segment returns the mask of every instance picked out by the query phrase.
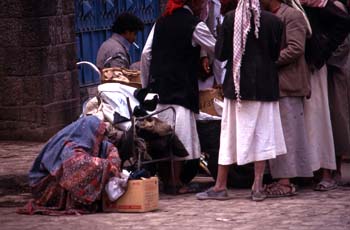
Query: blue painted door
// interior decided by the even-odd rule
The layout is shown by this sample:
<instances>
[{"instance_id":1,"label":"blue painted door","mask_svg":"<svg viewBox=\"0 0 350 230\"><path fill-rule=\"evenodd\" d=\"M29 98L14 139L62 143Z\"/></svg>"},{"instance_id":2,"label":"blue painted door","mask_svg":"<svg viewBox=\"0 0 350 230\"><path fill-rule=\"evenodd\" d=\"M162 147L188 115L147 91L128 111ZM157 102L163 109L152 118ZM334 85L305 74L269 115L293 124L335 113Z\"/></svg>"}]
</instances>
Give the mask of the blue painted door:
<instances>
[{"instance_id":1,"label":"blue painted door","mask_svg":"<svg viewBox=\"0 0 350 230\"><path fill-rule=\"evenodd\" d=\"M136 43L139 45L140 49L133 47L130 49L132 62L139 61L142 50L148 35L155 21L159 14L159 0L75 0L75 20L78 60L81 61L88 61L95 64L98 49L102 43L112 35L110 30L116 15L122 12L130 12L142 19L145 24L144 31L138 33ZM80 86L86 86L95 84L99 82L99 76L93 71L91 67L83 65L79 67L79 76Z\"/></svg>"}]
</instances>

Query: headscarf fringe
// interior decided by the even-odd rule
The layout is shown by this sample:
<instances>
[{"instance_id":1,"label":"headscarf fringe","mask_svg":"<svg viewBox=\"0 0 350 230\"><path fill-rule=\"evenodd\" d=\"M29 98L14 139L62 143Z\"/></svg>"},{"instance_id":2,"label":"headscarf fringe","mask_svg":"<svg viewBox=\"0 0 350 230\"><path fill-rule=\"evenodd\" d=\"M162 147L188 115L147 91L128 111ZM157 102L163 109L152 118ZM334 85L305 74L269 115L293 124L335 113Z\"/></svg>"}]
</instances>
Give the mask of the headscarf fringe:
<instances>
[{"instance_id":1,"label":"headscarf fringe","mask_svg":"<svg viewBox=\"0 0 350 230\"><path fill-rule=\"evenodd\" d=\"M251 22L251 17L254 17L254 21L255 37L259 39L260 17L261 12L260 8L260 4L259 0L239 0L235 13L234 27L233 46L233 78L235 90L237 105L239 109L241 106L240 83L240 70L241 66L242 58L245 52L245 49L247 37L252 27Z\"/></svg>"}]
</instances>

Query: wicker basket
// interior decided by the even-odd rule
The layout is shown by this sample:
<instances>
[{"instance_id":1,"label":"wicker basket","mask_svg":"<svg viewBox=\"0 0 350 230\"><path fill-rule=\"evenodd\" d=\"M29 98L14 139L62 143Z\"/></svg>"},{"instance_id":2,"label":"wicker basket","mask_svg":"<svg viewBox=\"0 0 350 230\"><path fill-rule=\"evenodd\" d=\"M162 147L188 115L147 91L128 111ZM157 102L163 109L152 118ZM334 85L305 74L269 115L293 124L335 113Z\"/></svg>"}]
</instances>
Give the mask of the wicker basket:
<instances>
[{"instance_id":1,"label":"wicker basket","mask_svg":"<svg viewBox=\"0 0 350 230\"><path fill-rule=\"evenodd\" d=\"M222 89L220 86L216 86L218 87L203 90L199 91L199 105L200 111L208 114L218 116L214 106L214 98L215 98L222 101L223 99L223 94Z\"/></svg>"},{"instance_id":2,"label":"wicker basket","mask_svg":"<svg viewBox=\"0 0 350 230\"><path fill-rule=\"evenodd\" d=\"M140 71L138 70L131 70L123 68L117 67L113 67L111 68L106 68L102 70L102 77L101 81L102 83L111 82L115 82L123 84L137 88L142 88L140 75Z\"/></svg>"}]
</instances>

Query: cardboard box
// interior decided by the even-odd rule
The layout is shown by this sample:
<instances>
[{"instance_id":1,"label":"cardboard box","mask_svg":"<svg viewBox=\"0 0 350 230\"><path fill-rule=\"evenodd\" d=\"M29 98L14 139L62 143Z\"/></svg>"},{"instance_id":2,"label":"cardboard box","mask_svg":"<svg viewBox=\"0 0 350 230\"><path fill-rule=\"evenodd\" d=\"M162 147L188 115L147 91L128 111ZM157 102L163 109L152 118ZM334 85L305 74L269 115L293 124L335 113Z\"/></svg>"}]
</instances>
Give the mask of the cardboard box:
<instances>
[{"instance_id":1,"label":"cardboard box","mask_svg":"<svg viewBox=\"0 0 350 230\"><path fill-rule=\"evenodd\" d=\"M158 177L152 177L148 179L132 180L128 180L128 186L127 190L118 200L114 202L110 202L106 194L103 195L103 212L145 212L154 210L158 208L159 194L158 181Z\"/></svg>"}]
</instances>

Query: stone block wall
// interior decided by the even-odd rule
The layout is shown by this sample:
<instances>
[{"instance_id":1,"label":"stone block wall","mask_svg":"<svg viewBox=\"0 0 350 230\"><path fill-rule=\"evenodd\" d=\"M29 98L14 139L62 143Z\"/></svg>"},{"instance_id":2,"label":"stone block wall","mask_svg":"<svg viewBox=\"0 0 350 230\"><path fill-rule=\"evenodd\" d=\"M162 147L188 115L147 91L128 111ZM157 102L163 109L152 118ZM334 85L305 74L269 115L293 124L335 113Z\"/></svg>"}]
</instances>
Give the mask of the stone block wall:
<instances>
[{"instance_id":1,"label":"stone block wall","mask_svg":"<svg viewBox=\"0 0 350 230\"><path fill-rule=\"evenodd\" d=\"M0 116L0 139L46 140L60 129L76 119L80 114L79 85L76 67L76 52L74 18L74 0L0 0Z\"/></svg>"}]
</instances>

